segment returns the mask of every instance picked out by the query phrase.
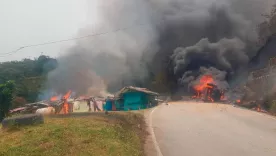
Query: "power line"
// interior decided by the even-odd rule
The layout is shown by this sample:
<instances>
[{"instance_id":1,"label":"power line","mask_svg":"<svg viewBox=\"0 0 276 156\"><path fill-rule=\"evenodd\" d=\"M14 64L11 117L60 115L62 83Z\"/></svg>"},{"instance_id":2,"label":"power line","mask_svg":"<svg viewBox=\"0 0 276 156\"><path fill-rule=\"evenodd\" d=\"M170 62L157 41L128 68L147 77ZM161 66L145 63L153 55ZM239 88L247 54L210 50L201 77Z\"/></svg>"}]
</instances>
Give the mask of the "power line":
<instances>
[{"instance_id":1,"label":"power line","mask_svg":"<svg viewBox=\"0 0 276 156\"><path fill-rule=\"evenodd\" d=\"M1 53L1 56L0 57L4 56L8 56L10 54L15 53L20 50L24 48L25 47L21 47L13 51L6 53Z\"/></svg>"},{"instance_id":2,"label":"power line","mask_svg":"<svg viewBox=\"0 0 276 156\"><path fill-rule=\"evenodd\" d=\"M32 44L23 46L13 51L5 53L0 53L0 57L4 57L14 54L19 51L26 48L33 47L41 46L46 45L59 43L63 42L67 42L69 41L82 39L87 38L98 36L104 35L117 32L120 31L129 29L135 27L137 27L142 26L147 24L137 24L139 25L134 25L129 27L121 28L117 29L112 31L99 33L91 34L84 36L72 38L60 40L53 41L47 42L36 44Z\"/></svg>"}]
</instances>

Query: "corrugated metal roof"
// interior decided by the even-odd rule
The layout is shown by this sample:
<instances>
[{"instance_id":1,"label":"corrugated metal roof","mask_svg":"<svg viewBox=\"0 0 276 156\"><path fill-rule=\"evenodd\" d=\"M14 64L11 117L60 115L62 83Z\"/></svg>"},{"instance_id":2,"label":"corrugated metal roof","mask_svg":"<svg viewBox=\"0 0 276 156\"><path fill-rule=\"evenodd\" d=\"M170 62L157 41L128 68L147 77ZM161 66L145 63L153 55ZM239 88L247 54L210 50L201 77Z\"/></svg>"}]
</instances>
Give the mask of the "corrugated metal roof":
<instances>
[{"instance_id":1,"label":"corrugated metal roof","mask_svg":"<svg viewBox=\"0 0 276 156\"><path fill-rule=\"evenodd\" d=\"M39 105L47 107L48 105L49 107L49 104L44 102L45 101L39 101L41 102L31 103L24 105L26 106Z\"/></svg>"},{"instance_id":2,"label":"corrugated metal roof","mask_svg":"<svg viewBox=\"0 0 276 156\"><path fill-rule=\"evenodd\" d=\"M21 111L26 109L26 107L19 107L21 108L16 108L12 110L10 110L10 114L11 113L18 111Z\"/></svg>"},{"instance_id":3,"label":"corrugated metal roof","mask_svg":"<svg viewBox=\"0 0 276 156\"><path fill-rule=\"evenodd\" d=\"M125 87L120 90L120 91L115 94L116 96L117 97L124 93L132 91L142 92L147 94L154 95L160 95L158 93L151 91L146 88L142 88L130 86L126 87Z\"/></svg>"}]
</instances>

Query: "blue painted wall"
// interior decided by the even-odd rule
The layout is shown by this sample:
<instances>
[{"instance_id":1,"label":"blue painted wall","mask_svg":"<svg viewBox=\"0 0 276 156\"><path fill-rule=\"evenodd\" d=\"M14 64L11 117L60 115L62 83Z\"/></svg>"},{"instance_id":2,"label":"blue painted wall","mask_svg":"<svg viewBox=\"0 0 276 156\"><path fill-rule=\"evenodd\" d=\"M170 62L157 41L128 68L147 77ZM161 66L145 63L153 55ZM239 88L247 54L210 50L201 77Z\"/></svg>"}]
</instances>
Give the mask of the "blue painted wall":
<instances>
[{"instance_id":1,"label":"blue painted wall","mask_svg":"<svg viewBox=\"0 0 276 156\"><path fill-rule=\"evenodd\" d=\"M115 103L116 110L119 111L124 110L124 104L122 100L116 100Z\"/></svg>"},{"instance_id":2,"label":"blue painted wall","mask_svg":"<svg viewBox=\"0 0 276 156\"><path fill-rule=\"evenodd\" d=\"M107 99L104 105L103 104L103 109L107 111L112 111L112 105L115 104L116 110L117 111L124 110L124 103L120 100L112 100L108 99L108 101Z\"/></svg>"},{"instance_id":3,"label":"blue painted wall","mask_svg":"<svg viewBox=\"0 0 276 156\"><path fill-rule=\"evenodd\" d=\"M112 110L112 101L111 100L107 100L104 105L103 107L105 109L103 110L110 111Z\"/></svg>"},{"instance_id":4,"label":"blue painted wall","mask_svg":"<svg viewBox=\"0 0 276 156\"><path fill-rule=\"evenodd\" d=\"M130 110L136 110L143 109L147 108L148 100L148 95L142 92L128 92L123 94L124 104L124 109L125 111Z\"/></svg>"},{"instance_id":5,"label":"blue painted wall","mask_svg":"<svg viewBox=\"0 0 276 156\"><path fill-rule=\"evenodd\" d=\"M141 92L127 92L122 95L122 100L115 100L115 102L114 103L117 111L123 110L125 111L132 110L136 110L145 109L149 107L150 99L152 96L149 95L145 93ZM104 110L106 110L108 111L112 110L112 104L111 100L107 100L104 106Z\"/></svg>"}]
</instances>

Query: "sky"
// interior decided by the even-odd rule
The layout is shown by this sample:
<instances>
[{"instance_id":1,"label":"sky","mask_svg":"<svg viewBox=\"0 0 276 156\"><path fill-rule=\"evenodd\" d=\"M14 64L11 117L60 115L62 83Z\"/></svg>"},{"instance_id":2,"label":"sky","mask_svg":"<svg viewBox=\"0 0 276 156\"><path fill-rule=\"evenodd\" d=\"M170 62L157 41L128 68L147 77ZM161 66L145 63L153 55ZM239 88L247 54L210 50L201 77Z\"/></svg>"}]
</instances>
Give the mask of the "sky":
<instances>
[{"instance_id":1,"label":"sky","mask_svg":"<svg viewBox=\"0 0 276 156\"><path fill-rule=\"evenodd\" d=\"M47 45L35 47L25 48L11 55L4 55L4 53L9 53L23 46L43 43L77 37L80 37L78 32L83 28L90 28L100 22L97 15L97 8L101 7L97 0L0 0L0 62L15 60L20 60L24 58L28 58L32 59L36 58L41 54L53 57L57 57L67 52L68 48L75 44L75 41L64 42L56 44ZM270 0L271 3L274 0ZM266 4L269 6L272 4Z\"/></svg>"},{"instance_id":2,"label":"sky","mask_svg":"<svg viewBox=\"0 0 276 156\"><path fill-rule=\"evenodd\" d=\"M0 62L15 60L20 60L24 58L36 58L42 54L57 57L66 52L66 49L73 45L76 41L72 41L55 44L26 48L19 51L12 55L3 55L3 53L7 53L15 50L23 46L37 44L52 41L60 40L77 37L79 29L83 28L96 22L96 10L97 6L96 0L0 0ZM95 7L95 11L91 8ZM87 8L89 3L89 9Z\"/></svg>"}]
</instances>

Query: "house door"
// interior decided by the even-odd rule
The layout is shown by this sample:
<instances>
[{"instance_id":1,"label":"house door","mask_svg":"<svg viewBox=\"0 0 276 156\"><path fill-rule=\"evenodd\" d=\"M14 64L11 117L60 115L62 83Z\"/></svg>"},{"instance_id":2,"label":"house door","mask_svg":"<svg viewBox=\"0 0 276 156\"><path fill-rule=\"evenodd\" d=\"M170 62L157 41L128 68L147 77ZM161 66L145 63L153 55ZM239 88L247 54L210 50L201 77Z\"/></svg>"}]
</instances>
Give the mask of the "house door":
<instances>
[{"instance_id":1,"label":"house door","mask_svg":"<svg viewBox=\"0 0 276 156\"><path fill-rule=\"evenodd\" d=\"M112 101L112 111L116 111L116 108L115 101Z\"/></svg>"}]
</instances>

